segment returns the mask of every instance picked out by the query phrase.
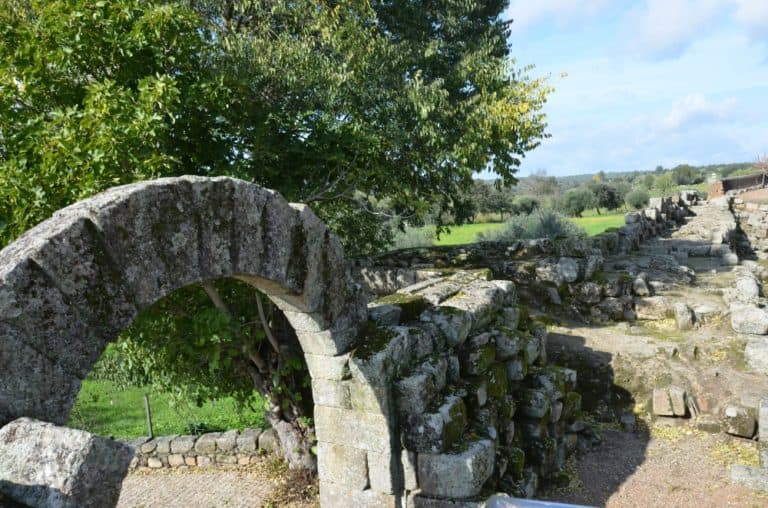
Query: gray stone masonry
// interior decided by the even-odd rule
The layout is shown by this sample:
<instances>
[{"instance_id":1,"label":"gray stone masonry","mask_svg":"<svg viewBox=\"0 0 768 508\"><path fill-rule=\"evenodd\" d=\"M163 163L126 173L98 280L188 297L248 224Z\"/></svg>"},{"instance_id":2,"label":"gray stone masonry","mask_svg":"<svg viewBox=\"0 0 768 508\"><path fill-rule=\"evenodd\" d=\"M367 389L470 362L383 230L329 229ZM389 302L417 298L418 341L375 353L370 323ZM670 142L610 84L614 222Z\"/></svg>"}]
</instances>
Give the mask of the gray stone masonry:
<instances>
[{"instance_id":1,"label":"gray stone masonry","mask_svg":"<svg viewBox=\"0 0 768 508\"><path fill-rule=\"evenodd\" d=\"M131 446L82 431L58 426L28 418L20 418L0 428L0 441L2 448L0 455L0 494L29 507L96 508L115 505L119 496L120 486L134 451Z\"/></svg>"},{"instance_id":2,"label":"gray stone masonry","mask_svg":"<svg viewBox=\"0 0 768 508\"><path fill-rule=\"evenodd\" d=\"M279 444L273 430L245 429L241 431L234 430L223 433L214 432L200 435L164 436L149 440L143 438L141 443L136 448L136 453L130 464L130 468L165 468L197 466L202 467L210 467L218 465L245 464L258 461L264 454L279 452Z\"/></svg>"}]
</instances>

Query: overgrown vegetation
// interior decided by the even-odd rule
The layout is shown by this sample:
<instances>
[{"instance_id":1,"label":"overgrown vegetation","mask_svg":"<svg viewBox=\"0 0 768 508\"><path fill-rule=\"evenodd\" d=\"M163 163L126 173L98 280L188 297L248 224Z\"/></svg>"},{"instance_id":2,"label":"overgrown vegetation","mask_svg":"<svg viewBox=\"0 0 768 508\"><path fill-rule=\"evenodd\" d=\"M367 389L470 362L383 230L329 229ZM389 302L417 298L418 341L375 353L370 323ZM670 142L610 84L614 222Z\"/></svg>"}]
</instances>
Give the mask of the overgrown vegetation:
<instances>
[{"instance_id":1,"label":"overgrown vegetation","mask_svg":"<svg viewBox=\"0 0 768 508\"><path fill-rule=\"evenodd\" d=\"M521 239L572 237L578 238L587 236L585 231L558 213L552 210L545 209L534 212L529 215L516 216L506 222L504 228L496 231L481 234L481 240L487 240L511 242Z\"/></svg>"},{"instance_id":2,"label":"overgrown vegetation","mask_svg":"<svg viewBox=\"0 0 768 508\"><path fill-rule=\"evenodd\" d=\"M265 428L264 415L265 399L256 393L244 404L231 397L209 400L199 406L194 402L172 393L158 392L146 388L124 387L109 381L86 379L83 384L67 425L101 435L124 439L129 439L148 435L143 396L148 393L152 414L153 428L155 435L189 434L251 427Z\"/></svg>"}]
</instances>

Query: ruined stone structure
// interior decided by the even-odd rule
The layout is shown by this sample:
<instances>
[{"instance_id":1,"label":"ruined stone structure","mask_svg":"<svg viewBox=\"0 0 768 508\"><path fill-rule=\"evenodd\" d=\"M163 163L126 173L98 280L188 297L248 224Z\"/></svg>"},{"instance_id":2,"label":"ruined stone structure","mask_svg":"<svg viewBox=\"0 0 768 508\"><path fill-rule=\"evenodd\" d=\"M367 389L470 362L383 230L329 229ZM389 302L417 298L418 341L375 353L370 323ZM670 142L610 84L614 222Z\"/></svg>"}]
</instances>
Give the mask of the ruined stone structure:
<instances>
[{"instance_id":1,"label":"ruined stone structure","mask_svg":"<svg viewBox=\"0 0 768 508\"><path fill-rule=\"evenodd\" d=\"M354 348L366 310L359 289L349 275L339 242L305 205L291 205L274 192L233 179L184 177L147 182L115 188L62 210L18 239L0 253L0 424L4 425L22 416L59 424L64 424L84 378L109 341L130 324L138 312L181 287L221 277L236 277L264 291L285 313L297 333L313 379L341 377L348 369L349 351ZM318 434L323 441L323 415L338 418L331 425L347 422L366 435L349 445L364 454L374 447L384 463L394 441L389 417L363 377L357 392L366 394L366 408L344 409L317 406ZM44 476L29 477L27 470L4 464L0 471L0 490L24 502L36 499L30 486L30 498L19 495L24 489L6 485L39 485L47 482ZM49 440L37 446L62 446L67 429L49 430ZM24 440L7 439L0 454L10 456L10 449ZM120 481L125 471L104 479L105 483Z\"/></svg>"},{"instance_id":2,"label":"ruined stone structure","mask_svg":"<svg viewBox=\"0 0 768 508\"><path fill-rule=\"evenodd\" d=\"M42 456L62 446L68 429L16 418L27 417L64 424L83 379L106 346L143 309L180 287L222 277L237 277L266 293L285 313L297 333L312 379L322 506L454 506L475 506L498 490L531 497L539 480L557 476L569 452L593 444L591 429L580 418L581 403L575 371L546 364L547 329L521 305L519 292L558 305L568 298L596 319L635 319L637 279L595 280L606 255L630 251L684 217L690 194L676 200L658 199L644 212L627 214L625 226L584 241L550 240L473 246L452 250L418 250L347 264L339 243L306 206L290 204L274 192L231 178L181 177L119 187L62 210L0 252L0 425L45 429L46 439L31 444L14 435L0 443L0 455L17 458L0 464L0 492L31 505L42 505L34 485L58 485L78 472L62 470L50 477L22 466L20 450ZM180 440L176 450L151 450L161 462L193 457ZM86 506L81 491L57 491L73 504ZM110 441L82 440L102 455L110 451ZM101 480L118 485L128 464Z\"/></svg>"}]
</instances>

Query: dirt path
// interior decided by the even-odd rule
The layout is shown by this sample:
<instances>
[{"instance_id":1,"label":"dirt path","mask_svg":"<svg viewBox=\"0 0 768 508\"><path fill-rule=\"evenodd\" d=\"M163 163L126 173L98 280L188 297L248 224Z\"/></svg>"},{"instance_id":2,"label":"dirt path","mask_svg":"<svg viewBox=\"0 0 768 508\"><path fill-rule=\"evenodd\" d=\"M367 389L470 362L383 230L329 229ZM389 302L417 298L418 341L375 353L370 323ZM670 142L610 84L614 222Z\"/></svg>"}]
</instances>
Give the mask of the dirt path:
<instances>
[{"instance_id":1,"label":"dirt path","mask_svg":"<svg viewBox=\"0 0 768 508\"><path fill-rule=\"evenodd\" d=\"M654 428L650 434L642 432L630 433L614 430L603 431L603 444L576 461L571 488L566 491L549 493L545 498L562 502L614 508L637 507L682 507L699 508L740 507L748 508L768 506L768 494L760 494L731 484L729 480L729 465L734 462L755 462L757 454L755 444L719 435L702 433L683 428Z\"/></svg>"}]
</instances>

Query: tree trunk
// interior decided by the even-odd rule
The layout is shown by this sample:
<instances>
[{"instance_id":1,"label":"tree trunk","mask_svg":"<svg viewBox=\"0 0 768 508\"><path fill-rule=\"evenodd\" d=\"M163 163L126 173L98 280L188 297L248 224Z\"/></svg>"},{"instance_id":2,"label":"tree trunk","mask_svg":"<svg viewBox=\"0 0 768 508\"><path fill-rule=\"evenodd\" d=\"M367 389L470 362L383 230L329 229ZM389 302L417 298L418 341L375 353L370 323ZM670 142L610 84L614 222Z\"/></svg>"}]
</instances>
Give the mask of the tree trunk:
<instances>
[{"instance_id":1,"label":"tree trunk","mask_svg":"<svg viewBox=\"0 0 768 508\"><path fill-rule=\"evenodd\" d=\"M278 416L270 412L267 416L267 420L270 425L275 431L279 439L283 456L288 464L290 469L303 469L309 471L314 474L317 470L317 458L311 449L314 443L314 429L301 430L298 422L288 422L282 419Z\"/></svg>"}]
</instances>

